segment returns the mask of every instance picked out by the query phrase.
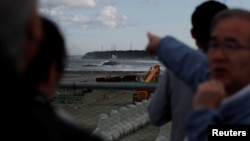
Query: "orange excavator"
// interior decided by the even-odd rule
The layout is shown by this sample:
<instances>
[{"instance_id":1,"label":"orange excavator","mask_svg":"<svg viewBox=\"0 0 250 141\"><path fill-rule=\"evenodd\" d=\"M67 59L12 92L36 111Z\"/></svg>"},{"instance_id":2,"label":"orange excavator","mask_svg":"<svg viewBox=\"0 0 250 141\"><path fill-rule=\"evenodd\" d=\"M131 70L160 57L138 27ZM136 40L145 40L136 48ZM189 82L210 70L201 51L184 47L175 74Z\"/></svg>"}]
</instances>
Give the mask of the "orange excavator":
<instances>
[{"instance_id":1,"label":"orange excavator","mask_svg":"<svg viewBox=\"0 0 250 141\"><path fill-rule=\"evenodd\" d=\"M148 82L146 83L153 82L158 82L158 77L160 73L160 65L156 65L152 68L151 66L150 68L146 75L145 76L143 80L143 82ZM154 90L150 89L152 90L148 89L147 90L143 89L139 89L138 88L137 93L136 92L133 96L133 103L137 102L141 102L143 100L148 100L149 96L150 98L150 93L154 92Z\"/></svg>"}]
</instances>

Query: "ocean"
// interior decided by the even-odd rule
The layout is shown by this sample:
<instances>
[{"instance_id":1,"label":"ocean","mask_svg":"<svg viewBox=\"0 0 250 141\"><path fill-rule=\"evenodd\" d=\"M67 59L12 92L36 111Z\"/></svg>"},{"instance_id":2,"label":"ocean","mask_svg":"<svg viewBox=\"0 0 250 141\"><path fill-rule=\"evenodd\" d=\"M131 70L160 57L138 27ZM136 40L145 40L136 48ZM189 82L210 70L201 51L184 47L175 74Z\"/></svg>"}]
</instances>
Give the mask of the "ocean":
<instances>
[{"instance_id":1,"label":"ocean","mask_svg":"<svg viewBox=\"0 0 250 141\"><path fill-rule=\"evenodd\" d=\"M69 56L65 70L70 71L147 71L151 68L149 67L153 67L158 64L159 66L160 64L160 69L163 70L165 69L164 65L157 60L158 59L153 60L143 59L116 59L116 62L120 63L117 65L103 65L104 62L108 60L109 59L81 59L82 56L80 55L71 55L73 56Z\"/></svg>"}]
</instances>

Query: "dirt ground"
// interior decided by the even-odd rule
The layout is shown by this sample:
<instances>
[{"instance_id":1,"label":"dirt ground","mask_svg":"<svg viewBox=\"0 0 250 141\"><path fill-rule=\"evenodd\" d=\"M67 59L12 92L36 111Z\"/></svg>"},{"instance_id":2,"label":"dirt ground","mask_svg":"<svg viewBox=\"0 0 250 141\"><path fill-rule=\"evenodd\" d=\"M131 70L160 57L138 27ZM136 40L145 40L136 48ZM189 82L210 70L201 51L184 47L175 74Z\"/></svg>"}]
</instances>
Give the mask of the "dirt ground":
<instances>
[{"instance_id":1,"label":"dirt ground","mask_svg":"<svg viewBox=\"0 0 250 141\"><path fill-rule=\"evenodd\" d=\"M88 131L92 133L97 126L99 115L103 113L109 115L112 110L118 110L121 106L126 106L133 103L133 94L136 93L136 90L123 90L101 89L93 89L89 90L83 89L67 89L59 88L56 95L52 102L55 107L62 109L72 116L80 124ZM130 74L137 74L143 76L147 72L121 72L123 71L117 72L91 72L89 71L85 72L82 71L78 72L66 72L61 82L91 82L95 81L96 77L101 77L109 75L110 76L118 76ZM119 141L155 141L159 133L160 127L155 127L149 122L139 129L128 135L122 137ZM172 126L168 123L166 131L168 137Z\"/></svg>"}]
</instances>

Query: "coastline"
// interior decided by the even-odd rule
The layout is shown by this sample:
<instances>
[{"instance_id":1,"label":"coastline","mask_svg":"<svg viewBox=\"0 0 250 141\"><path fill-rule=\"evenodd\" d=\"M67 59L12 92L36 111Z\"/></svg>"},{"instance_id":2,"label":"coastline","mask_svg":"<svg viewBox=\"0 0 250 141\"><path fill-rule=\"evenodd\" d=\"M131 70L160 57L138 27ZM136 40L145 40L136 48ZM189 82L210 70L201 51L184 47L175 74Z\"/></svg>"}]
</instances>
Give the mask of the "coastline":
<instances>
[{"instance_id":1,"label":"coastline","mask_svg":"<svg viewBox=\"0 0 250 141\"><path fill-rule=\"evenodd\" d=\"M146 75L147 71L66 71L68 70L64 71L64 74L61 80L61 81L72 82L72 81L77 82L92 82L96 81L96 78L99 77L104 77L111 76L109 77L117 76L132 75L136 75L140 77L142 77Z\"/></svg>"},{"instance_id":2,"label":"coastline","mask_svg":"<svg viewBox=\"0 0 250 141\"><path fill-rule=\"evenodd\" d=\"M84 71L85 70L79 71L66 70L65 69L64 74L68 75L71 74L83 74L81 75L90 74L136 74L145 73L148 71L88 71L90 70Z\"/></svg>"}]
</instances>

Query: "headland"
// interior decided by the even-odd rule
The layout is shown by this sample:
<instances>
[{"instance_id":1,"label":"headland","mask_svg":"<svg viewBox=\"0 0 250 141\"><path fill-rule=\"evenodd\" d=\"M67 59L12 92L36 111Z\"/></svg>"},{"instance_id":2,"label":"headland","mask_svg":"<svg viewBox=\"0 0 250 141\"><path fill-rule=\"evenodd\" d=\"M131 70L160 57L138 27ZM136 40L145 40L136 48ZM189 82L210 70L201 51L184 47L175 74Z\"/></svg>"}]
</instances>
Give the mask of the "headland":
<instances>
[{"instance_id":1,"label":"headland","mask_svg":"<svg viewBox=\"0 0 250 141\"><path fill-rule=\"evenodd\" d=\"M152 54L150 54L144 50L115 50L111 51L99 51L89 52L82 56L82 59L111 59L112 55L114 55L119 59L156 59L156 56Z\"/></svg>"}]
</instances>

